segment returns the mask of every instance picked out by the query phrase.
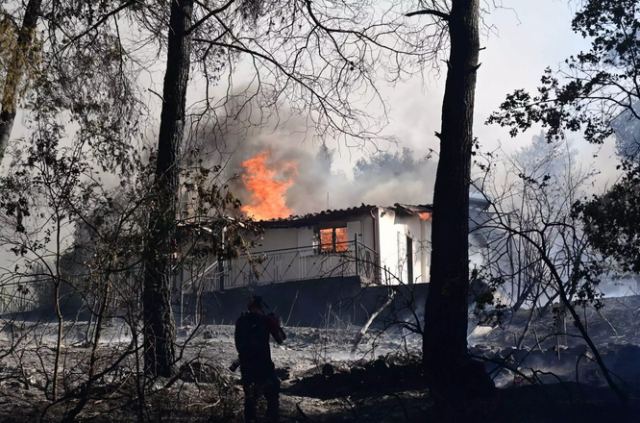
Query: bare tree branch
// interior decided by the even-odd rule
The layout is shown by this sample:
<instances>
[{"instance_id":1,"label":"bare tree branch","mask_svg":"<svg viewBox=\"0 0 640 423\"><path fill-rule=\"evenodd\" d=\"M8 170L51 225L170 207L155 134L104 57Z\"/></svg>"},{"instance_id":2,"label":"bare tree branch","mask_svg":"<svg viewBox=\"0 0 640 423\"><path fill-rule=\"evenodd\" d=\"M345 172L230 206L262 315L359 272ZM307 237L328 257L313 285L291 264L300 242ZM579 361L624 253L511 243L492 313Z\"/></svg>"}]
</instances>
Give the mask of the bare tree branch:
<instances>
[{"instance_id":1,"label":"bare tree branch","mask_svg":"<svg viewBox=\"0 0 640 423\"><path fill-rule=\"evenodd\" d=\"M410 17L421 15L428 15L435 16L442 19L443 20L448 21L450 17L447 13L434 9L423 9L417 11L406 13L405 16Z\"/></svg>"}]
</instances>

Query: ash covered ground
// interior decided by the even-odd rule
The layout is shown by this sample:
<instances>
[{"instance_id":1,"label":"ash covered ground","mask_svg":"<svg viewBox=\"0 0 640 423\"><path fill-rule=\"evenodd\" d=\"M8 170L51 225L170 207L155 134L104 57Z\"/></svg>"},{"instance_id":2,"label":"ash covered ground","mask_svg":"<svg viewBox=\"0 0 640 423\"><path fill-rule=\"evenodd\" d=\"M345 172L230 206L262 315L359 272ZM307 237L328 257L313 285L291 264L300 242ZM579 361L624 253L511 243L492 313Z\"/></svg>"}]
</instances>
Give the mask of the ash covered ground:
<instances>
[{"instance_id":1,"label":"ash covered ground","mask_svg":"<svg viewBox=\"0 0 640 423\"><path fill-rule=\"evenodd\" d=\"M398 333L370 334L354 350L353 343L360 328L291 328L286 328L288 338L283 345L272 344L272 356L282 383L281 407L284 421L340 421L358 419L366 421L401 421L418 418L429 404L423 401L426 393L419 368L420 339L414 335L400 337ZM241 421L242 393L239 383L240 371L232 372L228 368L236 357L233 335L234 327L230 325L202 325L197 328L185 327L178 329L178 341L182 364L177 378L148 381L152 385L145 412L151 421ZM2 338L3 359L0 374L0 421L60 421L77 400L71 399L47 408L52 399L44 393L50 389L57 326L52 323L25 322L21 324L5 322ZM80 420L105 421L135 421L137 410L131 400L136 394L134 371L137 365L134 354L125 354L132 349L132 338L129 330L121 324L112 322L106 326L98 352L104 368L121 356L126 355L116 370L110 372L95 384L95 397L80 415ZM62 384L68 392L86 375L91 347L84 342L87 326L83 323L67 323L64 329L64 344L62 356Z\"/></svg>"},{"instance_id":2,"label":"ash covered ground","mask_svg":"<svg viewBox=\"0 0 640 423\"><path fill-rule=\"evenodd\" d=\"M147 381L137 376L140 365L130 331L115 319L105 327L103 340L96 350L96 382L84 391L92 347L85 343L87 328L85 323L65 323L58 399L52 401L51 391L56 325L51 323L5 321L2 330L2 357L0 373L0 421L61 421L78 403L78 397L88 398L76 421L137 421L143 414L149 421L241 421L242 397L238 373L227 369L236 356L233 341L233 327L228 325L207 325L178 328L178 338L181 367L175 378ZM528 318L528 311L524 310L506 320L498 328L478 327L470 336L471 352L485 363L500 390L488 408L503 408L504 421L557 421L572 416L588 422L615 417L620 421L638 421L629 416L639 416L640 380L640 297L607 300L601 311L588 308L584 310L590 333L601 352L605 362L630 397L630 405L623 415L615 397L608 388L593 356L567 319L567 335L556 336L557 322L552 313L536 317L524 338L520 336ZM282 381L281 401L283 421L358 421L369 422L424 421L430 412L431 403L421 370L419 358L421 341L418 335L392 328L382 333L372 329L357 347L352 348L360 328L291 328L286 328L288 339L282 346L272 345L272 355ZM532 388L544 384L545 390Z\"/></svg>"}]
</instances>

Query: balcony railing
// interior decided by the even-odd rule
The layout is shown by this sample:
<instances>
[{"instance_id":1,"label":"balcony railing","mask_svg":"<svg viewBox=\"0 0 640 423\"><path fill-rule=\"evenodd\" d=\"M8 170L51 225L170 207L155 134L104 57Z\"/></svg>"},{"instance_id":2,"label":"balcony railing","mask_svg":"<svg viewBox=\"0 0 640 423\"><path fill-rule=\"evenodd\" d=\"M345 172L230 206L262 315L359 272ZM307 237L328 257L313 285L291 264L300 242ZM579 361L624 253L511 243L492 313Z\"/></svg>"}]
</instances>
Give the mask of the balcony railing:
<instances>
[{"instance_id":1,"label":"balcony railing","mask_svg":"<svg viewBox=\"0 0 640 423\"><path fill-rule=\"evenodd\" d=\"M343 251L321 251L319 246L309 246L256 252L245 254L233 259L225 261L223 267L216 263L210 266L202 274L202 285L205 291L213 291L251 286L260 286L285 282L311 280L335 277L344 277L359 276L364 284L374 284L379 282L378 261L377 253L357 240L340 243L337 249Z\"/></svg>"}]
</instances>

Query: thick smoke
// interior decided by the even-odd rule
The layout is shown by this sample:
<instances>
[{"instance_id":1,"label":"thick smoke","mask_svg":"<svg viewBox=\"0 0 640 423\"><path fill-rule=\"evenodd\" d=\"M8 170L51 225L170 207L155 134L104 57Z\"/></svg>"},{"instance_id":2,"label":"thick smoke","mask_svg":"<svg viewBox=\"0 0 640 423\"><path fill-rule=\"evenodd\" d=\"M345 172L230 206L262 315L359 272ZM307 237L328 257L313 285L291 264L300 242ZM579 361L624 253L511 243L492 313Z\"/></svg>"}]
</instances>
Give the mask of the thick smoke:
<instances>
[{"instance_id":1,"label":"thick smoke","mask_svg":"<svg viewBox=\"0 0 640 423\"><path fill-rule=\"evenodd\" d=\"M295 214L311 213L327 209L347 208L363 204L390 205L397 203L424 204L431 203L437 163L426 154L405 148L401 149L396 148L367 155L361 149L352 153L363 155L353 165L353 171L348 174L338 169L336 157L336 149L331 147L331 141L320 144L307 138L305 125L289 121L285 128L267 132L259 128L239 129L239 127L226 128L224 135L201 137L209 141L197 143L197 147L192 148L203 162L212 166L222 162L224 178L229 182L232 192L245 203L250 199L242 181L243 168L241 163L265 150L269 151L269 166L276 169L284 169L291 161L297 165L293 186L287 191L286 202ZM279 177L287 178L290 173L282 172Z\"/></svg>"},{"instance_id":2,"label":"thick smoke","mask_svg":"<svg viewBox=\"0 0 640 423\"><path fill-rule=\"evenodd\" d=\"M435 177L435 163L406 148L399 152L381 152L360 159L355 163L352 176L335 169L334 151L325 144L315 147L307 145L299 145L295 148L287 148L284 153L277 149L282 144L273 144L263 147L271 151L273 163L278 166L287 161L294 161L299 167L293 186L287 191L287 204L295 214L303 214L328 209L336 209L357 206L361 204L388 205L399 203L424 204L431 202L433 182Z\"/></svg>"},{"instance_id":3,"label":"thick smoke","mask_svg":"<svg viewBox=\"0 0 640 423\"><path fill-rule=\"evenodd\" d=\"M421 155L405 147L401 152L392 153L386 152L372 156L368 159L363 159L357 162L354 171L356 185L365 202L376 204L383 204L391 199L395 202L414 204L426 204L432 201L437 162L431 158L430 154Z\"/></svg>"},{"instance_id":4,"label":"thick smoke","mask_svg":"<svg viewBox=\"0 0 640 423\"><path fill-rule=\"evenodd\" d=\"M341 171L335 169L334 151L324 143L314 150L300 149L293 159L300 164L295 184L287 192L287 202L297 215L321 210L352 207L362 204L389 205L396 203L426 204L431 202L433 182L435 177L436 162L407 148L393 152L381 152L361 158L355 162L352 175L348 175ZM289 149L289 156L294 152Z\"/></svg>"}]
</instances>

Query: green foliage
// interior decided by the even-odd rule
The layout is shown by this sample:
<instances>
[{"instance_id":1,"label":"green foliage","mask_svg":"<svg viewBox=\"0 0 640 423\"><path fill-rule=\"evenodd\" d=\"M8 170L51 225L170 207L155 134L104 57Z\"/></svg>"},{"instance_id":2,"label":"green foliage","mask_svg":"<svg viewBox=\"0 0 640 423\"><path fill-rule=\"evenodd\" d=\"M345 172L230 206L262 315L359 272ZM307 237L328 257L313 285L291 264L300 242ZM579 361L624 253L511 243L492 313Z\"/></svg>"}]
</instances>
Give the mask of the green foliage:
<instances>
[{"instance_id":1,"label":"green foliage","mask_svg":"<svg viewBox=\"0 0 640 423\"><path fill-rule=\"evenodd\" d=\"M541 83L534 95L521 89L509 94L498 110L489 117L488 121L509 128L512 137L539 123L545 130L549 141L565 137L567 132L581 132L589 142L601 143L613 133L612 122L622 113L629 113L640 119L634 105L640 98L640 0L589 0L576 15L571 25L575 32L591 40L590 49L569 57L565 62L565 66L558 71L546 70L541 78Z\"/></svg>"},{"instance_id":2,"label":"green foliage","mask_svg":"<svg viewBox=\"0 0 640 423\"><path fill-rule=\"evenodd\" d=\"M578 202L574 207L574 213L581 216L585 224L585 231L596 248L605 255L614 258L625 271L640 272L640 227L638 223L640 219L640 176L637 169L628 173L623 180L616 184L605 194L601 196L596 196L586 201Z\"/></svg>"}]
</instances>

